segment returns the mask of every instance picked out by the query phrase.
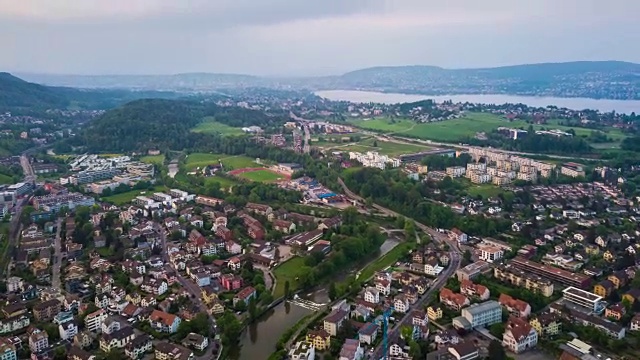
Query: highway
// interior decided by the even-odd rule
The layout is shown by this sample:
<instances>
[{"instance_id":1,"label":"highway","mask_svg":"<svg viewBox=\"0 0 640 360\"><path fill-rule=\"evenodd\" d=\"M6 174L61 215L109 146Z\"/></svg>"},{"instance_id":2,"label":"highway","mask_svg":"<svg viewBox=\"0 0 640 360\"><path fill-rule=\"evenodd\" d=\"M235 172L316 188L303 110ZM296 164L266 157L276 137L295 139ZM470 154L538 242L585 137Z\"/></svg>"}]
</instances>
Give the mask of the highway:
<instances>
[{"instance_id":1,"label":"highway","mask_svg":"<svg viewBox=\"0 0 640 360\"><path fill-rule=\"evenodd\" d=\"M430 288L412 307L414 309L420 309L425 301L434 293L440 290L446 283L449 278L452 277L456 270L459 269L462 258L462 253L456 242L451 240L445 235L429 227L410 218L405 217L406 219L414 221L417 227L424 232L430 235L434 241L441 243L448 243L450 250L449 255L451 259L449 266L444 270L432 284ZM411 311L408 312L388 330L388 338L392 339L398 336L402 325L410 321L410 317ZM338 180L344 192L349 198L364 203L364 199L350 190L340 177ZM385 359L384 350L382 344L375 348L370 358L375 360L380 359ZM372 204L375 209L389 216L397 217L402 215L377 204Z\"/></svg>"}]
</instances>

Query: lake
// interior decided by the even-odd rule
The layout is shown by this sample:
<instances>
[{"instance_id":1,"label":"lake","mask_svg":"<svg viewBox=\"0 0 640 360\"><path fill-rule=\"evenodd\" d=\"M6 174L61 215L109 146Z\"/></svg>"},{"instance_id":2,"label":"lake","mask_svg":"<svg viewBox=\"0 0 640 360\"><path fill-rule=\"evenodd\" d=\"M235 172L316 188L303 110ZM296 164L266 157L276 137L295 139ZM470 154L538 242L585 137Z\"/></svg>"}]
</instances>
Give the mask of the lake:
<instances>
[{"instance_id":1,"label":"lake","mask_svg":"<svg viewBox=\"0 0 640 360\"><path fill-rule=\"evenodd\" d=\"M336 101L345 101L365 103L370 102L383 103L390 104L412 102L428 99L432 99L438 102L443 102L449 100L456 102L464 102L489 104L521 103L529 106L538 107L545 107L549 105L577 110L588 109L595 109L605 113L614 110L619 113L629 113L633 112L640 113L640 100L615 100L603 99L546 97L524 96L495 94L443 95L423 95L346 90L330 90L328 91L318 91L314 93L321 97Z\"/></svg>"}]
</instances>

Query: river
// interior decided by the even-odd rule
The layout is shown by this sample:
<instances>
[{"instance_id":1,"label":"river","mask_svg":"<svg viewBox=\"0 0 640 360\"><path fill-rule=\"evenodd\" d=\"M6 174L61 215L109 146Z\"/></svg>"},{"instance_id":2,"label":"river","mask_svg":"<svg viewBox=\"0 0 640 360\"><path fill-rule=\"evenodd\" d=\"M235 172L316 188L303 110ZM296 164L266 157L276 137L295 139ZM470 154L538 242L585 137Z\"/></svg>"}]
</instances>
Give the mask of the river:
<instances>
[{"instance_id":1,"label":"river","mask_svg":"<svg viewBox=\"0 0 640 360\"><path fill-rule=\"evenodd\" d=\"M239 347L233 349L229 355L229 360L241 360L250 359L260 360L267 359L271 353L275 352L275 346L284 332L293 326L304 317L314 312L300 306L291 304L286 302L282 302L274 308L265 313L258 321L249 325L240 338ZM329 301L327 293L323 288L313 293L301 296L303 298L319 303L325 303Z\"/></svg>"},{"instance_id":2,"label":"river","mask_svg":"<svg viewBox=\"0 0 640 360\"><path fill-rule=\"evenodd\" d=\"M493 94L485 94L440 95L436 96L394 93L387 93L364 91L342 90L330 90L328 91L318 91L314 93L321 97L336 101L345 101L365 103L369 102L384 103L390 104L412 102L428 99L432 99L438 102L443 102L449 100L456 102L464 102L489 104L521 103L529 106L538 107L544 107L551 105L575 110L590 109L595 109L605 113L614 110L619 113L629 113L633 112L640 113L640 100L621 100L578 98L567 98L524 96Z\"/></svg>"}]
</instances>

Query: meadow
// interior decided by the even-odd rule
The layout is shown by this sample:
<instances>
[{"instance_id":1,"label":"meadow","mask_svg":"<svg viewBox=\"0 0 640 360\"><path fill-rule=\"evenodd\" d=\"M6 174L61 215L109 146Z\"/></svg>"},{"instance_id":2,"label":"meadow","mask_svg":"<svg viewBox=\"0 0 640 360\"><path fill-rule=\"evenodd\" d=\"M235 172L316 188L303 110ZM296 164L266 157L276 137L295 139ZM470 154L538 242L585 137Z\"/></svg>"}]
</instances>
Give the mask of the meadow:
<instances>
[{"instance_id":1,"label":"meadow","mask_svg":"<svg viewBox=\"0 0 640 360\"><path fill-rule=\"evenodd\" d=\"M276 279L276 285L273 292L273 296L275 299L284 296L285 288L285 282L289 281L291 293L298 287L298 281L297 279L300 275L300 269L306 266L303 257L294 257L274 268L272 272Z\"/></svg>"},{"instance_id":2,"label":"meadow","mask_svg":"<svg viewBox=\"0 0 640 360\"><path fill-rule=\"evenodd\" d=\"M161 166L164 164L165 156L166 155L161 154L159 155L152 155L144 156L140 158L140 161L146 163L153 164Z\"/></svg>"},{"instance_id":3,"label":"meadow","mask_svg":"<svg viewBox=\"0 0 640 360\"><path fill-rule=\"evenodd\" d=\"M187 156L184 166L186 170L190 171L196 168L202 168L202 167L217 163L221 161L226 171L234 169L238 169L248 167L254 167L256 164L254 159L240 155L232 156L225 154L194 153L193 153Z\"/></svg>"},{"instance_id":4,"label":"meadow","mask_svg":"<svg viewBox=\"0 0 640 360\"><path fill-rule=\"evenodd\" d=\"M200 123L194 128L190 131L207 134L217 134L228 135L232 136L243 135L244 133L241 128L233 127L227 125L216 121L214 117L205 117L201 123Z\"/></svg>"},{"instance_id":5,"label":"meadow","mask_svg":"<svg viewBox=\"0 0 640 360\"><path fill-rule=\"evenodd\" d=\"M283 176L271 171L267 170L257 170L243 173L238 175L239 177L250 180L250 181L266 183L280 180L284 178Z\"/></svg>"},{"instance_id":6,"label":"meadow","mask_svg":"<svg viewBox=\"0 0 640 360\"><path fill-rule=\"evenodd\" d=\"M152 191L147 189L141 190L134 190L118 194L102 197L101 200L107 202L112 203L119 206L129 203L136 197L140 195L149 195L155 192L165 192L169 190L166 186L155 186Z\"/></svg>"}]
</instances>

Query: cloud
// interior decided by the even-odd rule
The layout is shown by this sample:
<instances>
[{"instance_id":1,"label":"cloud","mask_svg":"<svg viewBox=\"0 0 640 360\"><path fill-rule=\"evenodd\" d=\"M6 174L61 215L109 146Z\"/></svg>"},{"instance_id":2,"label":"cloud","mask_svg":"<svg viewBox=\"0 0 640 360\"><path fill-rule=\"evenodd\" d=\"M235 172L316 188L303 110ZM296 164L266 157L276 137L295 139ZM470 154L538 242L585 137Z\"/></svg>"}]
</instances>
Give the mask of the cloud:
<instances>
[{"instance_id":1,"label":"cloud","mask_svg":"<svg viewBox=\"0 0 640 360\"><path fill-rule=\"evenodd\" d=\"M632 45L640 42L640 32L636 31L635 17L640 11L640 0L541 0L172 0L0 0L0 70L67 73L172 73L197 71L287 75L339 73L366 66L416 64L430 64L448 67L490 66L528 62L611 59L640 61L640 50Z\"/></svg>"}]
</instances>

